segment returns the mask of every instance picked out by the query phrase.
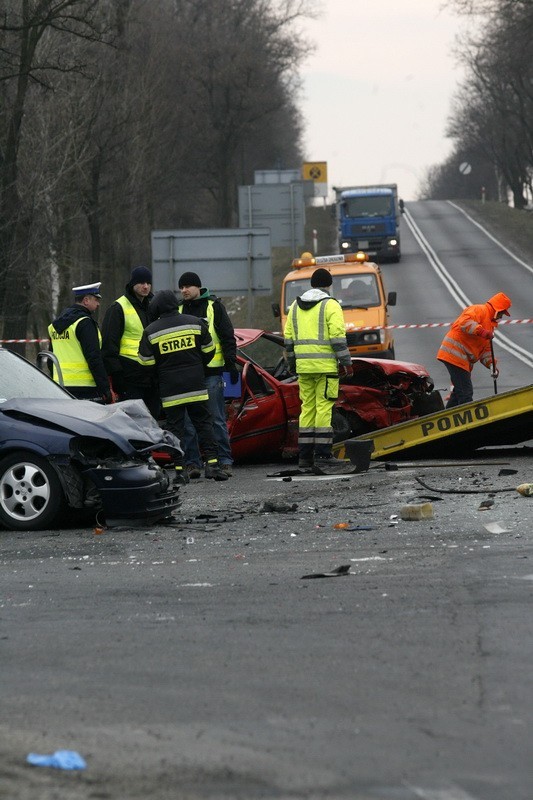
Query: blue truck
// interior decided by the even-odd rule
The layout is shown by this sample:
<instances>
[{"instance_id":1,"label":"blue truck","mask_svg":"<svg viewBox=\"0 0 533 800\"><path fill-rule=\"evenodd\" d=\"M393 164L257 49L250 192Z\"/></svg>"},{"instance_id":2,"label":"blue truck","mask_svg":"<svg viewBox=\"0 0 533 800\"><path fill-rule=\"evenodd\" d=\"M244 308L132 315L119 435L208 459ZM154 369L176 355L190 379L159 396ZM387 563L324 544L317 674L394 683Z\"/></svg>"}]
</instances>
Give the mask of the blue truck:
<instances>
[{"instance_id":1,"label":"blue truck","mask_svg":"<svg viewBox=\"0 0 533 800\"><path fill-rule=\"evenodd\" d=\"M402 201L398 201L397 184L380 184L382 185L333 187L336 194L336 212L340 253L364 251L377 262L388 261L399 262L401 257L400 238L399 231Z\"/></svg>"}]
</instances>

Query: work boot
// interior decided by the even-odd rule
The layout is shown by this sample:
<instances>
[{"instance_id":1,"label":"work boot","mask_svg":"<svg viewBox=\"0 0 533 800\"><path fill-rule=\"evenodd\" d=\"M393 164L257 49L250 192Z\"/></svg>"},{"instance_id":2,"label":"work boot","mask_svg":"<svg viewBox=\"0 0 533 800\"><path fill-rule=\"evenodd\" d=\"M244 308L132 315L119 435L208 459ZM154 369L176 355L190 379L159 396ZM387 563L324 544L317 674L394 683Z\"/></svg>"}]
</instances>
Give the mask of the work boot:
<instances>
[{"instance_id":1,"label":"work boot","mask_svg":"<svg viewBox=\"0 0 533 800\"><path fill-rule=\"evenodd\" d=\"M186 471L189 479L199 479L201 476L201 468L194 464L187 464L186 467Z\"/></svg>"},{"instance_id":2,"label":"work boot","mask_svg":"<svg viewBox=\"0 0 533 800\"><path fill-rule=\"evenodd\" d=\"M229 479L229 475L223 471L217 461L213 462L206 462L204 469L204 477L207 479L213 479L217 481L225 481Z\"/></svg>"},{"instance_id":3,"label":"work boot","mask_svg":"<svg viewBox=\"0 0 533 800\"><path fill-rule=\"evenodd\" d=\"M179 465L180 466L175 466L175 474L173 483L176 485L185 485L189 483L189 478L188 474L186 470L183 466Z\"/></svg>"},{"instance_id":4,"label":"work boot","mask_svg":"<svg viewBox=\"0 0 533 800\"><path fill-rule=\"evenodd\" d=\"M298 468L303 469L311 469L314 463L314 459L313 444L304 444L299 446L299 451Z\"/></svg>"},{"instance_id":5,"label":"work boot","mask_svg":"<svg viewBox=\"0 0 533 800\"><path fill-rule=\"evenodd\" d=\"M232 464L220 464L219 466L221 471L222 470L228 477L228 478L233 476Z\"/></svg>"},{"instance_id":6,"label":"work boot","mask_svg":"<svg viewBox=\"0 0 533 800\"><path fill-rule=\"evenodd\" d=\"M354 467L350 461L339 459L332 455L328 456L316 457L314 463L314 468L317 474L348 474L354 471Z\"/></svg>"}]
</instances>

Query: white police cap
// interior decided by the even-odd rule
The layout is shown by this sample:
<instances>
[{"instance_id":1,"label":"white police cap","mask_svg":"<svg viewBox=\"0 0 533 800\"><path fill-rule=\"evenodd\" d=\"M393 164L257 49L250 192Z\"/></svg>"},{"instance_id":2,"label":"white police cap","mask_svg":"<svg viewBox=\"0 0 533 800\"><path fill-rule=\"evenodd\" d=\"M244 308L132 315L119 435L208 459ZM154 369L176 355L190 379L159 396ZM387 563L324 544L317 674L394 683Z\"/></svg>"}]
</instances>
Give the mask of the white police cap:
<instances>
[{"instance_id":1,"label":"white police cap","mask_svg":"<svg viewBox=\"0 0 533 800\"><path fill-rule=\"evenodd\" d=\"M100 289L101 285L101 281L86 285L72 288L75 298L82 298L87 295L92 295L99 299L101 299Z\"/></svg>"}]
</instances>

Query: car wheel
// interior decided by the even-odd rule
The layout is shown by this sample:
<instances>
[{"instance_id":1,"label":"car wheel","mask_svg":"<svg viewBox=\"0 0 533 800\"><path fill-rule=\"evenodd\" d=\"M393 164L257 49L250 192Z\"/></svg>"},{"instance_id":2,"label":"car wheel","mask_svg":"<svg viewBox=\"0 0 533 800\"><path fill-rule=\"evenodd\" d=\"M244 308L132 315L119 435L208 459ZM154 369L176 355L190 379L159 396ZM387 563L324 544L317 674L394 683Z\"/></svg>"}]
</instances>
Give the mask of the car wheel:
<instances>
[{"instance_id":1,"label":"car wheel","mask_svg":"<svg viewBox=\"0 0 533 800\"><path fill-rule=\"evenodd\" d=\"M9 529L20 530L35 530L48 527L54 520L65 505L64 495L58 476L45 459L30 453L18 452L5 457L0 462L0 522Z\"/></svg>"},{"instance_id":2,"label":"car wheel","mask_svg":"<svg viewBox=\"0 0 533 800\"><path fill-rule=\"evenodd\" d=\"M435 390L430 393L422 395L415 398L412 408L413 415L418 416L424 416L444 409L444 403L441 395L438 390Z\"/></svg>"},{"instance_id":3,"label":"car wheel","mask_svg":"<svg viewBox=\"0 0 533 800\"><path fill-rule=\"evenodd\" d=\"M351 437L352 433L350 424L346 416L341 410L334 408L332 415L333 439L334 442L339 442Z\"/></svg>"}]
</instances>

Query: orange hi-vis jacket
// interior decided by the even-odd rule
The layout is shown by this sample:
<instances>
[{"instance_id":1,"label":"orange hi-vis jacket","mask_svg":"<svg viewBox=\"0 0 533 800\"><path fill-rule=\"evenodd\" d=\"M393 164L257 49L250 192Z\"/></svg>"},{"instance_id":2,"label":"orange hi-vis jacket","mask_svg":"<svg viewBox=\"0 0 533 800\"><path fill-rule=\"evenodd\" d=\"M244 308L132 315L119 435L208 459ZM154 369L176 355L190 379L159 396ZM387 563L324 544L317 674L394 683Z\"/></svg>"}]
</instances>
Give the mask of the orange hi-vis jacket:
<instances>
[{"instance_id":1,"label":"orange hi-vis jacket","mask_svg":"<svg viewBox=\"0 0 533 800\"><path fill-rule=\"evenodd\" d=\"M453 323L448 334L444 337L437 355L438 360L452 364L467 371L471 371L475 363L479 361L488 368L495 368L496 364L492 360L490 341L482 337L481 333L484 329L493 332L498 324L495 316L498 311L502 311L509 316L508 310L511 306L511 300L501 291L489 299L486 303L473 305L466 308Z\"/></svg>"}]
</instances>

